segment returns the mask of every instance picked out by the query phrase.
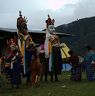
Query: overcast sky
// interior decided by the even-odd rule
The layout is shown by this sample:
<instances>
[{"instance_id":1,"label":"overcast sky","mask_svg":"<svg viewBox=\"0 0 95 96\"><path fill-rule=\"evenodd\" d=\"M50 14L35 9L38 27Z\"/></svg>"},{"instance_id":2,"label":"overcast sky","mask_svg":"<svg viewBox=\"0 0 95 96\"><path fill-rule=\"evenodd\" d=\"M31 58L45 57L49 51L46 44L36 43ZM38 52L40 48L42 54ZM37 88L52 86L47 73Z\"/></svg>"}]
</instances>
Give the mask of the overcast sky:
<instances>
[{"instance_id":1,"label":"overcast sky","mask_svg":"<svg viewBox=\"0 0 95 96\"><path fill-rule=\"evenodd\" d=\"M18 17L19 13L19 9L20 10L22 11L22 15L27 17L28 19L28 28L31 29L41 29L41 30L45 28L45 21L47 18L47 14L50 14L51 18L54 18L55 20L55 26L61 25L62 24L66 24L78 19L88 17L95 16L95 0L0 0L0 27L9 28L16 28L16 21Z\"/></svg>"}]
</instances>

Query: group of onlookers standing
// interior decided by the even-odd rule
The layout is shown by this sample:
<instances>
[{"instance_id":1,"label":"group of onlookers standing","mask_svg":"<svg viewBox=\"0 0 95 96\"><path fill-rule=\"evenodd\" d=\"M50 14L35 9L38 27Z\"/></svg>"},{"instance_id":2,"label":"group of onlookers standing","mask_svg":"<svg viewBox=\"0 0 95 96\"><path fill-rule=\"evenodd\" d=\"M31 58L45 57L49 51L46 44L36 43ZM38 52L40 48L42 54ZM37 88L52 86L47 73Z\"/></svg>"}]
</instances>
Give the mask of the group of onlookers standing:
<instances>
[{"instance_id":1,"label":"group of onlookers standing","mask_svg":"<svg viewBox=\"0 0 95 96\"><path fill-rule=\"evenodd\" d=\"M86 53L83 57L76 55L73 51L69 51L69 53L71 56L68 61L69 62L70 62L72 66L71 71L71 80L80 81L82 80L82 72L85 71L86 71L86 74L87 80L91 81L95 80L95 53L93 48L90 47L92 46L86 46L87 52Z\"/></svg>"},{"instance_id":2,"label":"group of onlookers standing","mask_svg":"<svg viewBox=\"0 0 95 96\"><path fill-rule=\"evenodd\" d=\"M19 51L17 50L13 51L10 55L10 56L7 57L5 61L5 58L0 58L0 71L1 73L1 69L3 73L3 71L4 71L7 77L7 79L10 78L10 81L12 85L13 88L15 85L17 89L21 83L21 77L27 77L26 83L28 84L32 84L32 86L36 86L39 85L39 81L42 80L43 80L43 75L45 79L46 82L48 79L47 77L49 73L50 77L50 80L53 81L53 74L55 78L55 81L59 81L58 76L56 75L61 74L61 70L57 70L58 68L58 63L60 62L60 60L57 60L58 62L55 62L56 60L54 61L54 66L57 66L57 67L54 67L53 71L49 71L48 64L49 66L49 61L46 57L45 59L44 47L43 44L37 48L31 44L30 45L27 49L27 60L26 64L27 62L26 70L27 68L26 74L23 74L23 70L22 57ZM85 71L86 71L87 80L91 81L94 80L95 80L95 53L93 49L89 46L85 47L87 48L87 52L83 58L75 54L74 51L70 50L68 53L70 54L70 56L67 60L68 63L72 66L71 71L71 75L70 79L74 81L81 81L82 79L82 72ZM58 59L58 55L54 55L56 54L56 50L53 55L57 57L53 57L57 59ZM15 56L15 58L11 58L14 56ZM3 65L4 61L5 63L5 65ZM5 67L1 67L2 65ZM14 63L11 65L9 64ZM63 62L59 63L61 64ZM2 70L1 68L3 68L3 70ZM3 60L3 63L2 62Z\"/></svg>"}]
</instances>

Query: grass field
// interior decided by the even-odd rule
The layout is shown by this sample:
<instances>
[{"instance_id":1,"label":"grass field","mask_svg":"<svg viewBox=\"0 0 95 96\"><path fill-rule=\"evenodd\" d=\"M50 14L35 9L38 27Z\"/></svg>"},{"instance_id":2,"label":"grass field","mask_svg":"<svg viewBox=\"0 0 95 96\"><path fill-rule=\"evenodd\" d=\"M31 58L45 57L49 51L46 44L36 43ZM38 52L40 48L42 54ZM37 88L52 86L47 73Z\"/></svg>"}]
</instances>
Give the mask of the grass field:
<instances>
[{"instance_id":1,"label":"grass field","mask_svg":"<svg viewBox=\"0 0 95 96\"><path fill-rule=\"evenodd\" d=\"M81 82L78 82L70 81L70 73L66 72L64 73L63 71L62 75L59 76L59 78L60 82L52 82L48 80L48 82L42 81L40 82L40 86L35 88L32 88L32 86L28 85L25 84L25 80L23 80L23 84L21 85L19 89L14 89L16 88L12 89L9 85L10 84L3 84L5 85L1 88L0 89L0 96L95 96L95 81L87 81L84 73L83 78Z\"/></svg>"}]
</instances>

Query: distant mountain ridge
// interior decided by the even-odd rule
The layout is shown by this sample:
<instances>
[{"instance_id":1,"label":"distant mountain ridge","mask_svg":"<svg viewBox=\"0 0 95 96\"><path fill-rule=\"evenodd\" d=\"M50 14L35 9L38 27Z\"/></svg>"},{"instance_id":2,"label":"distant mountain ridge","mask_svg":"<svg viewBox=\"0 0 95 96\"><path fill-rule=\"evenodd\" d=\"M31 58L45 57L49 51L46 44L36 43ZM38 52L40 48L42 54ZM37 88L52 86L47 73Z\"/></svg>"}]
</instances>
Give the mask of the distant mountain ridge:
<instances>
[{"instance_id":1,"label":"distant mountain ridge","mask_svg":"<svg viewBox=\"0 0 95 96\"><path fill-rule=\"evenodd\" d=\"M74 37L70 37L66 38L64 37L60 40L67 43L71 49L72 49L77 53L81 55L83 55L83 53L84 53L86 49L85 48L86 45L90 45L95 48L95 16L93 17L85 18L77 20L68 24L64 24L56 27L56 31L61 32L63 32L73 34L76 36Z\"/></svg>"}]
</instances>

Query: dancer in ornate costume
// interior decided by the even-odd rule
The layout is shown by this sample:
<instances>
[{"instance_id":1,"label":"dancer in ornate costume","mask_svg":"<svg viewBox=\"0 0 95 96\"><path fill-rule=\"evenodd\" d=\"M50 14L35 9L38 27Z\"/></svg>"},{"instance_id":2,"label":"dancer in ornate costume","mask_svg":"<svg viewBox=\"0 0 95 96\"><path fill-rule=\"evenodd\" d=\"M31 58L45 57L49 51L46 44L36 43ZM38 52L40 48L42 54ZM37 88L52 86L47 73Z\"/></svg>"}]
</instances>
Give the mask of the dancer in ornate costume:
<instances>
[{"instance_id":1,"label":"dancer in ornate costume","mask_svg":"<svg viewBox=\"0 0 95 96\"><path fill-rule=\"evenodd\" d=\"M30 65L26 63L28 63L27 60L27 51L26 50L31 42L32 43L34 44L31 37L28 33L27 22L27 18L26 17L22 17L21 11L19 11L19 16L17 20L17 24L18 34L18 42L19 48L23 57L23 62L24 74L28 74L26 73L29 72L28 68L29 70L29 66L27 65Z\"/></svg>"},{"instance_id":2,"label":"dancer in ornate costume","mask_svg":"<svg viewBox=\"0 0 95 96\"><path fill-rule=\"evenodd\" d=\"M50 18L49 14L48 17L48 19L46 21L46 27L47 25L46 33L45 48L45 58L46 56L48 63L49 61L49 71L51 74L51 81L53 81L53 75L55 75L55 81L59 81L58 80L57 74L61 74L62 64L61 52L60 47L60 42L58 36L56 34L54 26L54 22L55 20Z\"/></svg>"},{"instance_id":3,"label":"dancer in ornate costume","mask_svg":"<svg viewBox=\"0 0 95 96\"><path fill-rule=\"evenodd\" d=\"M11 39L10 47L11 51L7 58L7 62L10 63L10 75L12 87L15 87L15 85L17 89L18 88L20 83L21 83L21 69L20 71L22 62L22 56L20 52L19 53L18 44L17 46L15 42L13 42L13 39ZM8 43L8 45L9 45L9 44Z\"/></svg>"}]
</instances>

